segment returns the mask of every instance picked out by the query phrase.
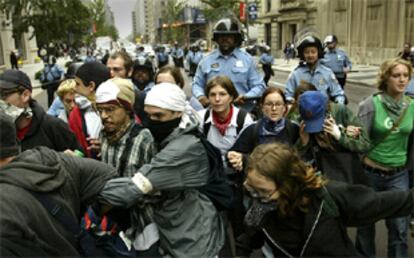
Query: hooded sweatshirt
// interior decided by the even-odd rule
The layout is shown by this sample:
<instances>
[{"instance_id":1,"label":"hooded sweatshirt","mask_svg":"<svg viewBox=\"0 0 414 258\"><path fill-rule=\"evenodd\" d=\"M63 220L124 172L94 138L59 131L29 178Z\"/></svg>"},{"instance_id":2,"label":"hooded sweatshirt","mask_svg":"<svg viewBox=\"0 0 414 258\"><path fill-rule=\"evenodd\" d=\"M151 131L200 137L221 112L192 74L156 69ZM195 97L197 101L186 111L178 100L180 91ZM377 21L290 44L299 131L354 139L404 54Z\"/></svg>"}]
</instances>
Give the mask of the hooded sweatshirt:
<instances>
[{"instance_id":1,"label":"hooded sweatshirt","mask_svg":"<svg viewBox=\"0 0 414 258\"><path fill-rule=\"evenodd\" d=\"M116 175L116 170L111 166L93 160L74 157L53 151L45 147L37 147L20 154L10 163L0 168L0 238L9 240L0 244L2 254L12 254L18 256L43 256L53 257L80 256L73 244L73 237L28 190L45 194L65 207L73 215L73 219L78 222L83 212L81 209L92 202L107 180ZM25 254L28 242L35 248Z\"/></svg>"}]
</instances>

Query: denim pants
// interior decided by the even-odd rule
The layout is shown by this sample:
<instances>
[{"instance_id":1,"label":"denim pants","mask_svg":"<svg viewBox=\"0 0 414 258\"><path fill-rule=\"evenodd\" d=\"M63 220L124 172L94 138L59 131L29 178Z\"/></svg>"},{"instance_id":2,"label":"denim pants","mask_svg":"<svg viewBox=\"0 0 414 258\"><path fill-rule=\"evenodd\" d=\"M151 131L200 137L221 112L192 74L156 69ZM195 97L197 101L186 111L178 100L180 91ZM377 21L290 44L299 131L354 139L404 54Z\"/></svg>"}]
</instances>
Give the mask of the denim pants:
<instances>
[{"instance_id":1,"label":"denim pants","mask_svg":"<svg viewBox=\"0 0 414 258\"><path fill-rule=\"evenodd\" d=\"M408 217L400 217L398 218L394 218L386 219L386 226L388 230L388 257L408 257L408 245L407 241L408 221ZM376 191L397 190L403 190L407 191L409 188L409 174L407 169L390 176L384 176L364 170L365 174L370 178L373 187ZM376 251L375 242L375 224L370 225L358 228L356 238L356 247L359 257L376 257L375 249Z\"/></svg>"}]
</instances>

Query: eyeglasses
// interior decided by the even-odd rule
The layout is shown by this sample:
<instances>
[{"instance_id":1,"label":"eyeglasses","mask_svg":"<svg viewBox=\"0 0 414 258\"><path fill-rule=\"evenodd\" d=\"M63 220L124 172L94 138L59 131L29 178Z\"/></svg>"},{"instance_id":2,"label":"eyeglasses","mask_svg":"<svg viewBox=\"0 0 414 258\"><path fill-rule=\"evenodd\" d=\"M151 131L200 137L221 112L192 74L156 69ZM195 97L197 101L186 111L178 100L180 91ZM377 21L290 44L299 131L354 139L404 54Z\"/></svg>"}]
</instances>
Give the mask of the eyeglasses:
<instances>
[{"instance_id":1,"label":"eyeglasses","mask_svg":"<svg viewBox=\"0 0 414 258\"><path fill-rule=\"evenodd\" d=\"M266 102L265 101L264 106L270 108L276 107L274 108L280 108L284 106L285 104L286 103L278 102L274 102L276 103L270 102Z\"/></svg>"},{"instance_id":2,"label":"eyeglasses","mask_svg":"<svg viewBox=\"0 0 414 258\"><path fill-rule=\"evenodd\" d=\"M250 187L248 188L245 189L249 192L249 193L251 197L255 199L259 199L260 201L265 203L273 201L271 199L271 198L277 190L278 189L275 189L268 194L265 195Z\"/></svg>"},{"instance_id":3,"label":"eyeglasses","mask_svg":"<svg viewBox=\"0 0 414 258\"><path fill-rule=\"evenodd\" d=\"M120 106L112 105L111 106L105 107L97 107L96 109L99 114L103 114L104 113L108 115L112 115L119 107L120 109Z\"/></svg>"}]
</instances>

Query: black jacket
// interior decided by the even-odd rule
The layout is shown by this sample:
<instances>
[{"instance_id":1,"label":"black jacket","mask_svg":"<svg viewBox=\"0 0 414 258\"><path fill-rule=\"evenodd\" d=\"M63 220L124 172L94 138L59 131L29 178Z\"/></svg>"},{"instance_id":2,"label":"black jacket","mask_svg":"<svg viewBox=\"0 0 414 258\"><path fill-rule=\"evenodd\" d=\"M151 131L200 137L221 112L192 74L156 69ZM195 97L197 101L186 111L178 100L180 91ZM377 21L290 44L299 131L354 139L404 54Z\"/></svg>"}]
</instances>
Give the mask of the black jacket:
<instances>
[{"instance_id":1,"label":"black jacket","mask_svg":"<svg viewBox=\"0 0 414 258\"><path fill-rule=\"evenodd\" d=\"M69 128L67 124L59 118L51 116L45 113L42 107L34 100L30 105L33 111L32 123L29 130L21 142L21 150L24 151L33 148L37 146L45 146L51 149L58 151L63 151L67 149L73 150L77 149L82 150L75 136Z\"/></svg>"},{"instance_id":2,"label":"black jacket","mask_svg":"<svg viewBox=\"0 0 414 258\"><path fill-rule=\"evenodd\" d=\"M301 242L296 249L291 249L287 251L293 256L299 256L304 244L310 233L314 224L316 225L303 254L304 257L356 257L356 251L352 242L347 234L346 227L354 227L367 225L384 218L406 216L414 211L414 190L408 191L392 191L376 192L371 188L361 185L351 185L340 182L333 181L329 181L326 187L328 194L323 190L319 190L312 195L312 201L308 212L304 214L302 223L303 223L301 238ZM289 231L280 232L280 225L285 225L289 223L287 218L278 218L275 211L268 213L262 220L260 229L253 230L239 238L237 245L244 251L244 255L248 254L252 249L259 248L265 240L273 251L275 257L286 257L277 246L287 249L286 247L287 243L292 244L289 238ZM317 219L319 210L321 206L322 200L324 203L320 217ZM335 204L329 204L331 200Z\"/></svg>"},{"instance_id":3,"label":"black jacket","mask_svg":"<svg viewBox=\"0 0 414 258\"><path fill-rule=\"evenodd\" d=\"M63 205L72 215L72 221L78 221L83 214L82 208L94 201L98 193L109 179L117 175L115 168L103 163L90 159L74 157L61 153L56 152L45 147L37 147L20 154L10 163L0 168L0 223L1 227L0 234L0 241L0 257L10 256L15 257L27 256L34 257L72 257L79 256L73 242L74 238L50 212L29 191L42 193Z\"/></svg>"}]
</instances>

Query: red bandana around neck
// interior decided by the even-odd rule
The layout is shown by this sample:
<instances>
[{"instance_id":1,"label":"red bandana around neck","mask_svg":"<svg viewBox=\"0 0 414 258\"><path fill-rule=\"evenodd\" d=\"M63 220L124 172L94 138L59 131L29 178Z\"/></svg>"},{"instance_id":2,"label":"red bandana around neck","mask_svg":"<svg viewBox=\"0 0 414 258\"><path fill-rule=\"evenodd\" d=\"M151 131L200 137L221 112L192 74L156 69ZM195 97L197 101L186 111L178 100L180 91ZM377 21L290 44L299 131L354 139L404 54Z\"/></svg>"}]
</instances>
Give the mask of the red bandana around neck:
<instances>
[{"instance_id":1,"label":"red bandana around neck","mask_svg":"<svg viewBox=\"0 0 414 258\"><path fill-rule=\"evenodd\" d=\"M224 136L229 124L230 124L233 112L233 107L231 104L230 109L230 111L226 118L223 120L221 120L216 112L212 111L212 115L213 121L217 129L219 130L220 134Z\"/></svg>"}]
</instances>

